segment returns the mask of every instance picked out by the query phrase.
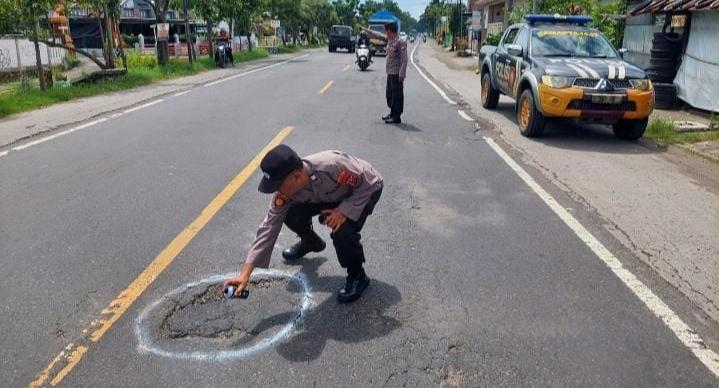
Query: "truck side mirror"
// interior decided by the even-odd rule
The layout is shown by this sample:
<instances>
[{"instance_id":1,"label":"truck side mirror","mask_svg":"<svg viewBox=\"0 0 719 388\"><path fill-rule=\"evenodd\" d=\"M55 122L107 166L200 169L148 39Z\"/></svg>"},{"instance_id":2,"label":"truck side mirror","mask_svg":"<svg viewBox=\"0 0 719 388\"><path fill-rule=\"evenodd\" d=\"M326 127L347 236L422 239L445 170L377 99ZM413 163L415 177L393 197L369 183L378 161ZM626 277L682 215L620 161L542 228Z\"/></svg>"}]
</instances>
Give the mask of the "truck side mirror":
<instances>
[{"instance_id":1,"label":"truck side mirror","mask_svg":"<svg viewBox=\"0 0 719 388\"><path fill-rule=\"evenodd\" d=\"M505 46L508 54L512 56L521 57L523 54L523 47L519 45L514 44L510 44Z\"/></svg>"}]
</instances>

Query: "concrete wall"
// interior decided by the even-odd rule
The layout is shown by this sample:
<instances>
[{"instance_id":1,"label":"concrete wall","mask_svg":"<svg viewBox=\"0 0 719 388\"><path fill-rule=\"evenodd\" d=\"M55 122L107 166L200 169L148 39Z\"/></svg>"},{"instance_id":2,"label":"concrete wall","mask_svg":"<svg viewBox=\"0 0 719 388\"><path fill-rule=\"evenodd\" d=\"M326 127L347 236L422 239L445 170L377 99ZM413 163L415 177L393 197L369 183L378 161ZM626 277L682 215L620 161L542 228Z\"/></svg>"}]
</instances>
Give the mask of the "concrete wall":
<instances>
[{"instance_id":1,"label":"concrete wall","mask_svg":"<svg viewBox=\"0 0 719 388\"><path fill-rule=\"evenodd\" d=\"M24 38L12 38L0 37L0 71L13 71L21 68L34 67L36 64L36 56L33 42ZM43 65L47 65L51 62L53 66L61 64L67 53L64 49L48 47L41 43L39 47ZM20 67L18 64L18 58L20 62Z\"/></svg>"},{"instance_id":2,"label":"concrete wall","mask_svg":"<svg viewBox=\"0 0 719 388\"><path fill-rule=\"evenodd\" d=\"M653 33L660 32L664 22L664 15L643 14L643 15L627 17L625 25L624 38L622 47L629 49L624 57L627 61L645 69L649 66L649 62L652 45ZM629 1L626 9L630 9L639 4L639 1Z\"/></svg>"}]
</instances>

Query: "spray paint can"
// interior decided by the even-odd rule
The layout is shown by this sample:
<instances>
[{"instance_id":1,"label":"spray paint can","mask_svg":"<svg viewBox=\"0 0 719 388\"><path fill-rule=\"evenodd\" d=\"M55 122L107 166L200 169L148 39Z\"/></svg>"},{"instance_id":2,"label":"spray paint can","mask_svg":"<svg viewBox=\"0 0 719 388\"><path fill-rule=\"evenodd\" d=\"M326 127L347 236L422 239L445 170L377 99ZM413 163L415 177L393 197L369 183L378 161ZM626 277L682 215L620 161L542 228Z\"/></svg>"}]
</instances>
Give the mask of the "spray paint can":
<instances>
[{"instance_id":1,"label":"spray paint can","mask_svg":"<svg viewBox=\"0 0 719 388\"><path fill-rule=\"evenodd\" d=\"M230 286L225 289L224 294L225 298L229 300L235 297L235 292L236 290L235 286ZM249 291L247 290L243 290L238 297L238 298L243 299L247 299L249 295Z\"/></svg>"}]
</instances>

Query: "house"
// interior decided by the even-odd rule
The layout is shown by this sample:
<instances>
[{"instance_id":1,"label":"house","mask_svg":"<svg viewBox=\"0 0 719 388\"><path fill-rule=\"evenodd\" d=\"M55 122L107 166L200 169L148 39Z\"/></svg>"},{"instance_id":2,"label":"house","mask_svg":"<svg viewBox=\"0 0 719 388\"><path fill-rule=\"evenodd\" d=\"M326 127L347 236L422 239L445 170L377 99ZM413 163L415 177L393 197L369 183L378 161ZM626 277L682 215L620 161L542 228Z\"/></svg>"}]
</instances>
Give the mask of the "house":
<instances>
[{"instance_id":1,"label":"house","mask_svg":"<svg viewBox=\"0 0 719 388\"><path fill-rule=\"evenodd\" d=\"M156 21L154 10L146 0L122 0L120 4L119 32L123 35L136 37L139 33L143 35L147 44L154 44L155 38L154 25ZM101 23L90 10L76 3L68 7L68 11L70 22L70 30L75 46L79 48L92 49L102 49L102 40ZM185 27L183 15L174 10L168 10L167 17L170 28L169 34L172 42L174 34L185 35ZM190 24L191 31L197 30L197 22L191 19Z\"/></svg>"},{"instance_id":2,"label":"house","mask_svg":"<svg viewBox=\"0 0 719 388\"><path fill-rule=\"evenodd\" d=\"M487 36L501 34L505 28L505 0L470 0L469 9L473 12L479 12L480 36L479 38L480 44L487 40Z\"/></svg>"},{"instance_id":3,"label":"house","mask_svg":"<svg viewBox=\"0 0 719 388\"><path fill-rule=\"evenodd\" d=\"M640 1L630 0L627 5L627 13L623 46L628 50L624 58L647 70L648 76L655 84L657 107L663 101L668 101L675 107L679 105L673 102L676 97L693 107L713 112L719 112L719 41L719 0L646 0Z\"/></svg>"}]
</instances>

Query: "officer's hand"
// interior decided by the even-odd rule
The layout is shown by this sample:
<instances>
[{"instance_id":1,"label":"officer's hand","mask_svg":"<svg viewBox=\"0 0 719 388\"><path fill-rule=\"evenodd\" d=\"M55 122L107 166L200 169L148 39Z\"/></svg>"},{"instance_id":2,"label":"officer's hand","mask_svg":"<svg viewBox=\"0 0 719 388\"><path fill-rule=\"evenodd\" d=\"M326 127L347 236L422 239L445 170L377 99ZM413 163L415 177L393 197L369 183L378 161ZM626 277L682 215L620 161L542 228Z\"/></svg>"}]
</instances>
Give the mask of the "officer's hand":
<instances>
[{"instance_id":1,"label":"officer's hand","mask_svg":"<svg viewBox=\"0 0 719 388\"><path fill-rule=\"evenodd\" d=\"M405 79L404 77L400 77L399 80L400 83L403 84Z\"/></svg>"},{"instance_id":2,"label":"officer's hand","mask_svg":"<svg viewBox=\"0 0 719 388\"><path fill-rule=\"evenodd\" d=\"M229 286L235 286L235 291L234 296L239 296L243 290L245 290L249 283L251 274L254 269L254 265L245 263L240 273L226 281L223 286L223 294Z\"/></svg>"},{"instance_id":3,"label":"officer's hand","mask_svg":"<svg viewBox=\"0 0 719 388\"><path fill-rule=\"evenodd\" d=\"M333 233L337 231L346 220L346 216L336 209L326 210L322 211L326 218L324 224L325 225L331 228Z\"/></svg>"}]
</instances>

